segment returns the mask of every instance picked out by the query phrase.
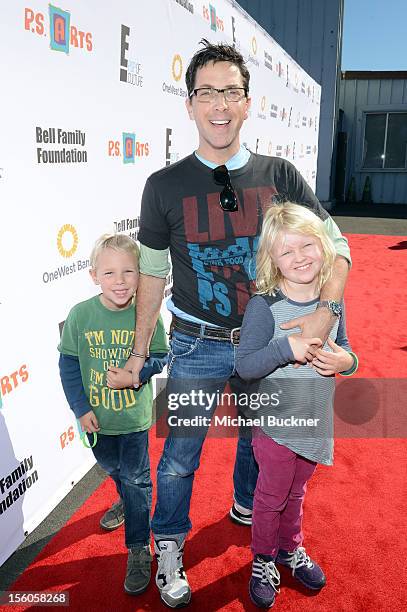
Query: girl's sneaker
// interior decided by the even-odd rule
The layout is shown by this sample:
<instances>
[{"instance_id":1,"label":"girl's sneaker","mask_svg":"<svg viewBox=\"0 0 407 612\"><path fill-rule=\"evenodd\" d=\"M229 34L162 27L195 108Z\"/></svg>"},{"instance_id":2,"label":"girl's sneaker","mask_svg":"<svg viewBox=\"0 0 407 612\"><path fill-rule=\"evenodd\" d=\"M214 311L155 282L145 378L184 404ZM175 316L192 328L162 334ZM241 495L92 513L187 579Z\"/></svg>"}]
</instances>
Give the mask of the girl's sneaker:
<instances>
[{"instance_id":1,"label":"girl's sneaker","mask_svg":"<svg viewBox=\"0 0 407 612\"><path fill-rule=\"evenodd\" d=\"M276 567L273 557L266 555L255 555L252 567L252 576L249 585L249 594L252 601L256 606L263 608L270 608L274 605L276 593L279 593L280 575Z\"/></svg>"},{"instance_id":2,"label":"girl's sneaker","mask_svg":"<svg viewBox=\"0 0 407 612\"><path fill-rule=\"evenodd\" d=\"M307 555L304 547L299 547L291 553L280 549L276 559L276 563L292 568L292 575L302 583L306 587L313 590L320 590L326 583L326 578L320 566Z\"/></svg>"}]
</instances>

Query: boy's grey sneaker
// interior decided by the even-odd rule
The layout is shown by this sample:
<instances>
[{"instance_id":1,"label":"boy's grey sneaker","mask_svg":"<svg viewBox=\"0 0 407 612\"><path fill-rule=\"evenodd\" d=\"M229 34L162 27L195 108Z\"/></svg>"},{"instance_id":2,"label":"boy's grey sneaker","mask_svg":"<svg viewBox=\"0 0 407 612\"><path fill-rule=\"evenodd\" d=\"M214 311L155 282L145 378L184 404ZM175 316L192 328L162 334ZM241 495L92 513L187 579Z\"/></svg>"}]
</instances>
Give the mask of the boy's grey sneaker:
<instances>
[{"instance_id":1,"label":"boy's grey sneaker","mask_svg":"<svg viewBox=\"0 0 407 612\"><path fill-rule=\"evenodd\" d=\"M155 550L158 566L156 581L162 601L168 606L172 608L179 608L188 605L191 599L191 591L183 566L183 543L179 546L176 540L155 540Z\"/></svg>"},{"instance_id":2,"label":"boy's grey sneaker","mask_svg":"<svg viewBox=\"0 0 407 612\"><path fill-rule=\"evenodd\" d=\"M124 509L123 502L120 498L120 500L114 503L109 510L107 510L100 520L100 525L102 529L109 531L116 529L123 524L125 519L124 514Z\"/></svg>"},{"instance_id":3,"label":"boy's grey sneaker","mask_svg":"<svg viewBox=\"0 0 407 612\"><path fill-rule=\"evenodd\" d=\"M298 547L292 553L280 549L277 556L276 563L286 566L292 569L292 575L306 587L313 590L320 590L326 583L326 578L320 566L307 555L304 547Z\"/></svg>"},{"instance_id":4,"label":"boy's grey sneaker","mask_svg":"<svg viewBox=\"0 0 407 612\"><path fill-rule=\"evenodd\" d=\"M131 595L137 595L143 593L147 588L149 584L151 576L151 566L152 558L150 546L142 546L138 547L129 548L128 555L126 576L124 584L124 590Z\"/></svg>"},{"instance_id":5,"label":"boy's grey sneaker","mask_svg":"<svg viewBox=\"0 0 407 612\"><path fill-rule=\"evenodd\" d=\"M252 524L252 512L248 511L248 513L242 514L236 507L236 506L235 502L229 512L230 518L232 521L238 524L247 526L251 526Z\"/></svg>"}]
</instances>

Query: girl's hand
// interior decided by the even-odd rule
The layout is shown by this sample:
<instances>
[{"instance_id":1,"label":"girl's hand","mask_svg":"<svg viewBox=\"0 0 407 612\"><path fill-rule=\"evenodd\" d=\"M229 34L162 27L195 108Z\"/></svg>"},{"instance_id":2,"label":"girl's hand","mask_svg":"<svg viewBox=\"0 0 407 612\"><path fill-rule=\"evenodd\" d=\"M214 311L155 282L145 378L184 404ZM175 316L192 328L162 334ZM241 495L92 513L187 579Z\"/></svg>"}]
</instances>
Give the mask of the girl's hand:
<instances>
[{"instance_id":1,"label":"girl's hand","mask_svg":"<svg viewBox=\"0 0 407 612\"><path fill-rule=\"evenodd\" d=\"M293 334L287 337L294 356L296 362L305 363L307 362L306 356L310 349L310 347L314 351L323 345L321 339L316 337L312 338L305 338L298 334Z\"/></svg>"},{"instance_id":2,"label":"girl's hand","mask_svg":"<svg viewBox=\"0 0 407 612\"><path fill-rule=\"evenodd\" d=\"M326 376L330 376L336 373L343 372L351 368L353 364L353 357L346 350L339 346L328 337L327 343L334 352L329 352L319 348L316 353L316 357L312 360L312 367L321 375Z\"/></svg>"},{"instance_id":3,"label":"girl's hand","mask_svg":"<svg viewBox=\"0 0 407 612\"><path fill-rule=\"evenodd\" d=\"M133 382L132 373L122 368L118 368L110 365L106 376L107 386L114 389L119 389L128 388L133 386Z\"/></svg>"}]
</instances>

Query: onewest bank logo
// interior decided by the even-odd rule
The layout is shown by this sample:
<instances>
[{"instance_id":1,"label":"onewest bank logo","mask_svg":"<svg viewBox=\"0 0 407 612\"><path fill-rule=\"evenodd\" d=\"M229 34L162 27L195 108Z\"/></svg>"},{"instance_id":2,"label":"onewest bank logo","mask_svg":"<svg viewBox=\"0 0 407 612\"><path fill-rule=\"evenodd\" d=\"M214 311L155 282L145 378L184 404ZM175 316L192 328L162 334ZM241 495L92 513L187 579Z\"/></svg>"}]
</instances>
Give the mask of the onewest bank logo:
<instances>
[{"instance_id":1,"label":"onewest bank logo","mask_svg":"<svg viewBox=\"0 0 407 612\"><path fill-rule=\"evenodd\" d=\"M49 23L47 28L46 23L46 18L44 14L27 7L24 10L24 27L26 31L30 31L34 34L44 37L49 36L51 49L57 51L62 51L69 55L70 47L81 49L91 52L93 48L92 33L81 29L75 25L71 25L71 15L69 11L66 11L49 4Z\"/></svg>"},{"instance_id":2,"label":"onewest bank logo","mask_svg":"<svg viewBox=\"0 0 407 612\"><path fill-rule=\"evenodd\" d=\"M65 259L71 259L75 254L77 250L79 242L78 234L76 228L72 225L68 223L65 224L59 229L56 242L58 251L61 257ZM42 282L45 284L60 280L66 276L88 269L90 265L89 259L77 259L74 261L69 263L69 265L65 263L61 265L56 269L43 271Z\"/></svg>"}]
</instances>

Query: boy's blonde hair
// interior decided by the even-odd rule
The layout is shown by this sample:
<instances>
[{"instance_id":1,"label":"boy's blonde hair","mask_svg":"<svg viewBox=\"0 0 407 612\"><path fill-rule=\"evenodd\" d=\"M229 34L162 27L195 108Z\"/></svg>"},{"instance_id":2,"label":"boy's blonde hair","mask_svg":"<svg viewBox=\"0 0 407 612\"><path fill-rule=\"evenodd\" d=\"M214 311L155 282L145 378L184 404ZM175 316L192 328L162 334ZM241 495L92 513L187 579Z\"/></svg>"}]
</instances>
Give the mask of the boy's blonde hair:
<instances>
[{"instance_id":1,"label":"boy's blonde hair","mask_svg":"<svg viewBox=\"0 0 407 612\"><path fill-rule=\"evenodd\" d=\"M320 289L331 276L336 253L334 245L326 230L323 221L313 213L310 209L292 202L286 202L278 205L272 205L264 214L263 222L256 259L256 286L260 294L274 294L282 279L282 274L272 259L271 251L280 231L287 231L302 234L313 235L321 240L324 261L318 278L318 289Z\"/></svg>"},{"instance_id":2,"label":"boy's blonde hair","mask_svg":"<svg viewBox=\"0 0 407 612\"><path fill-rule=\"evenodd\" d=\"M134 240L125 234L116 233L114 234L104 234L98 238L92 250L90 257L90 266L92 269L96 269L97 259L102 251L108 248L118 251L124 251L130 253L134 256L137 268L138 268L139 258L139 248Z\"/></svg>"}]
</instances>

